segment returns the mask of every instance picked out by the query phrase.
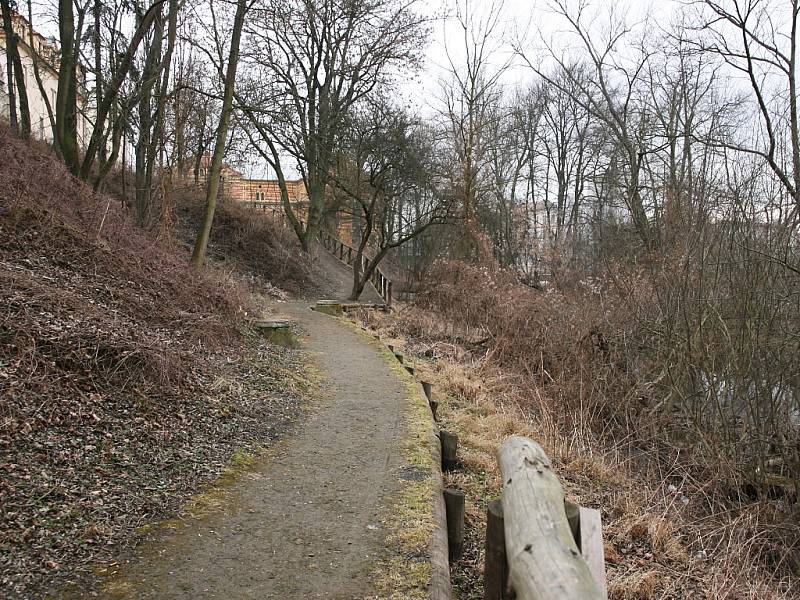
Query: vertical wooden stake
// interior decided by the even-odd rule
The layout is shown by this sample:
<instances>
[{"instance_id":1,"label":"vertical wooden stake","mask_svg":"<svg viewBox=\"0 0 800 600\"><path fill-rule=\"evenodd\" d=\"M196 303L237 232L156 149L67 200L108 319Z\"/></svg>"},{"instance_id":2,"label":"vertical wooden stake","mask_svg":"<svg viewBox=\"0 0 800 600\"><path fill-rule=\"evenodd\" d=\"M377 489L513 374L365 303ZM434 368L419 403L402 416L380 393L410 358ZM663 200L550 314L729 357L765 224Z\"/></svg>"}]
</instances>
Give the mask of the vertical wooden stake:
<instances>
[{"instance_id":1,"label":"vertical wooden stake","mask_svg":"<svg viewBox=\"0 0 800 600\"><path fill-rule=\"evenodd\" d=\"M422 381L421 383L425 394L428 401L431 401L432 391L432 385L430 382Z\"/></svg>"},{"instance_id":2,"label":"vertical wooden stake","mask_svg":"<svg viewBox=\"0 0 800 600\"><path fill-rule=\"evenodd\" d=\"M572 533L573 538L579 550L581 549L580 526L580 507L577 505L565 499L564 504L566 516Z\"/></svg>"},{"instance_id":3,"label":"vertical wooden stake","mask_svg":"<svg viewBox=\"0 0 800 600\"><path fill-rule=\"evenodd\" d=\"M442 430L440 433L441 444L442 448L442 471L450 471L456 468L457 460L457 455L458 435Z\"/></svg>"},{"instance_id":4,"label":"vertical wooden stake","mask_svg":"<svg viewBox=\"0 0 800 600\"><path fill-rule=\"evenodd\" d=\"M502 500L497 499L490 502L487 511L487 522L485 552L484 583L484 600L507 600L512 596L508 592L508 565L506 555L505 542L504 519Z\"/></svg>"},{"instance_id":5,"label":"vertical wooden stake","mask_svg":"<svg viewBox=\"0 0 800 600\"><path fill-rule=\"evenodd\" d=\"M429 403L430 407L433 417L434 421L438 421L437 410L438 412L438 401L432 400L430 400Z\"/></svg>"},{"instance_id":6,"label":"vertical wooden stake","mask_svg":"<svg viewBox=\"0 0 800 600\"><path fill-rule=\"evenodd\" d=\"M464 528L465 498L464 492L453 489L445 489L443 493L446 507L446 513L448 532L448 539L449 557L451 561L458 560L461 556L463 550Z\"/></svg>"}]
</instances>

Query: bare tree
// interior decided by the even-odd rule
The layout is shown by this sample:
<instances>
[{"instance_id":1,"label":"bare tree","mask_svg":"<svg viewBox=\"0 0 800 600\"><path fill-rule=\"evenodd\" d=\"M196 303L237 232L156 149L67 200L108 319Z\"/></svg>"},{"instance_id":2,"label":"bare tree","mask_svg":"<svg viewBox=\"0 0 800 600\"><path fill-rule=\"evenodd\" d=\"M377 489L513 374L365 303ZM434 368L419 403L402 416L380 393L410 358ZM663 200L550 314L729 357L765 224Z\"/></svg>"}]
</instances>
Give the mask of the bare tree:
<instances>
[{"instance_id":1,"label":"bare tree","mask_svg":"<svg viewBox=\"0 0 800 600\"><path fill-rule=\"evenodd\" d=\"M79 151L78 132L79 109L78 104L79 85L83 85L83 81L78 81L78 66L80 54L80 45L84 31L85 19L89 5L78 5L77 20L72 0L59 0L58 9L60 40L61 44L58 73L58 88L54 113L56 146L71 172L85 180L89 179L101 146L106 138L106 125L109 114L116 105L118 96L129 74L138 48L157 16L161 14L162 6L167 0L155 0L143 14L124 50L115 54L110 70L114 74L105 84L98 81L96 85L103 85L102 102L95 109L94 122L91 134L81 159Z\"/></svg>"},{"instance_id":2,"label":"bare tree","mask_svg":"<svg viewBox=\"0 0 800 600\"><path fill-rule=\"evenodd\" d=\"M216 134L216 139L207 181L205 213L196 239L192 255L192 262L197 266L202 265L205 259L206 250L214 217L220 181L220 177L233 105L240 46L245 17L252 4L245 0L237 0L235 13L223 83L224 88L220 119Z\"/></svg>"},{"instance_id":3,"label":"bare tree","mask_svg":"<svg viewBox=\"0 0 800 600\"><path fill-rule=\"evenodd\" d=\"M452 177L452 183L456 196L460 199L464 232L462 253L468 256L474 255L482 262L491 256L489 241L479 225L476 213L476 205L481 176L488 159L486 137L491 119L500 116L494 109L500 98L498 80L508 65L509 61L493 66L491 61L498 50L497 42L500 20L503 10L503 1L494 0L485 12L476 12L471 0L465 0L457 5L456 19L461 33L461 44L457 51L464 53L462 62L455 56L456 48L448 47L450 80L443 83L444 106L442 114L450 131L455 162Z\"/></svg>"},{"instance_id":4,"label":"bare tree","mask_svg":"<svg viewBox=\"0 0 800 600\"><path fill-rule=\"evenodd\" d=\"M437 163L435 141L431 129L383 101L354 114L342 138L332 179L333 188L353 202L358 227L356 253L353 265L353 284L350 299L357 300L377 267L390 251L409 242L434 225L446 222L450 216L452 203L434 183Z\"/></svg>"},{"instance_id":5,"label":"bare tree","mask_svg":"<svg viewBox=\"0 0 800 600\"><path fill-rule=\"evenodd\" d=\"M692 41L699 51L719 56L729 68L746 76L764 135L762 144L741 135L738 140L715 138L707 139L708 143L740 152L756 155L764 160L780 182L793 202L793 218L797 217L800 206L800 116L798 110L797 70L798 66L798 19L800 15L800 0L789 0L782 3L747 0L704 0L691 3L699 9L700 26L694 28L696 36Z\"/></svg>"},{"instance_id":6,"label":"bare tree","mask_svg":"<svg viewBox=\"0 0 800 600\"><path fill-rule=\"evenodd\" d=\"M646 248L657 246L658 231L652 225L642 194L642 164L646 154L652 150L648 145L648 132L647 116L641 112L642 104L635 101L642 90L642 76L652 53L642 44L626 47L626 53L617 52L623 44L633 33L624 19L612 17L610 29L599 39L591 36L587 28L589 2L581 0L575 9L571 9L565 0L552 0L552 10L567 22L578 39L591 71L588 76L583 76L583 70L575 70L555 48L550 47L550 56L566 77L560 80L555 78L521 51L520 55L540 77L566 93L580 92L576 97L597 121L602 122L614 138L622 164L619 170L622 196L637 234Z\"/></svg>"},{"instance_id":7,"label":"bare tree","mask_svg":"<svg viewBox=\"0 0 800 600\"><path fill-rule=\"evenodd\" d=\"M17 132L23 139L31 136L31 121L24 72L18 48L19 36L13 26L13 13L18 12L16 4L9 0L0 0L0 8L2 12L3 27L5 38L6 65L9 100L10 123L13 131ZM19 121L17 117L17 99L19 104Z\"/></svg>"},{"instance_id":8,"label":"bare tree","mask_svg":"<svg viewBox=\"0 0 800 600\"><path fill-rule=\"evenodd\" d=\"M349 111L378 87L388 83L399 70L416 65L425 34L425 19L414 12L414 0L267 0L253 12L246 58L249 80L240 93L241 105L261 138L262 154L278 176L286 215L304 250L309 250L325 218L326 198L335 151ZM298 168L303 178L309 198L307 223L303 226L290 204L284 174L289 166Z\"/></svg>"}]
</instances>

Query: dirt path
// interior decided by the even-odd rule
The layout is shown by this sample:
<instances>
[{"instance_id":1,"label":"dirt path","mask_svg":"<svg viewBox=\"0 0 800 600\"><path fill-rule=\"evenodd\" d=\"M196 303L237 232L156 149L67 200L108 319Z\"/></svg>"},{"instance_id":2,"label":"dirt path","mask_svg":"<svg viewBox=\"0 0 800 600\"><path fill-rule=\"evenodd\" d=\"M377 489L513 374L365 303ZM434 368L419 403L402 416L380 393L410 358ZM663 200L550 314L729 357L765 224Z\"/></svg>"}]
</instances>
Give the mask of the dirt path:
<instances>
[{"instance_id":1,"label":"dirt path","mask_svg":"<svg viewBox=\"0 0 800 600\"><path fill-rule=\"evenodd\" d=\"M174 599L193 598L256 599L277 598L321 598L342 599L370 597L376 593L369 576L387 544L382 518L400 484L405 463L397 450L404 434L403 415L409 395L373 342L333 318L309 310L309 302L286 303L278 307L306 332L303 342L321 371L327 397L295 436L279 445L275 458L255 468L233 486L230 503L212 515L192 520L156 543L145 545L141 555L123 570L122 579L109 588L109 597Z\"/></svg>"},{"instance_id":2,"label":"dirt path","mask_svg":"<svg viewBox=\"0 0 800 600\"><path fill-rule=\"evenodd\" d=\"M327 276L328 280L325 292L332 297L327 299L347 300L353 284L353 272L351 268L347 266L327 251L320 249L317 258L318 263L325 272ZM382 303L383 300L371 284L367 284L364 289L359 300L368 303Z\"/></svg>"}]
</instances>

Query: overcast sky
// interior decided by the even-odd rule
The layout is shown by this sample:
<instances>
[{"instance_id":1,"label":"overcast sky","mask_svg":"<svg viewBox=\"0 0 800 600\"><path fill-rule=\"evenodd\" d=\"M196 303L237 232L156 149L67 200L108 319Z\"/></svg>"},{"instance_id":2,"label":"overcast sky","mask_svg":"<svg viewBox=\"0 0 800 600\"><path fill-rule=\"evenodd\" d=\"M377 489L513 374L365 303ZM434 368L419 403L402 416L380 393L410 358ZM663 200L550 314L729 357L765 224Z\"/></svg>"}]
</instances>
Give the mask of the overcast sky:
<instances>
[{"instance_id":1,"label":"overcast sky","mask_svg":"<svg viewBox=\"0 0 800 600\"><path fill-rule=\"evenodd\" d=\"M564 18L553 12L551 0L505 0L502 4L501 18L496 28L497 44L490 63L497 69L511 60L512 66L506 72L502 80L505 85L514 85L531 78L530 69L522 65L520 60L514 59L512 46L521 43L532 62L540 61L547 54L546 45L566 52L575 47L577 41ZM455 14L457 5L464 6L464 0L421 0L419 7L426 14L439 17L432 23L430 42L425 53L425 65L419 76L402 84L402 88L410 103L426 113L439 97L439 81L447 76L450 68L448 55L453 58L457 66L463 58L464 37ZM589 0L586 13L594 34L601 34L608 29L608 21L616 15L631 24L640 23L640 29L667 27L682 6L679 0ZM487 12L492 0L471 0L476 17ZM568 0L568 6L576 7L579 0Z\"/></svg>"},{"instance_id":2,"label":"overcast sky","mask_svg":"<svg viewBox=\"0 0 800 600\"><path fill-rule=\"evenodd\" d=\"M500 83L513 87L532 78L530 70L513 57L512 45L521 43L531 61L537 63L547 55L546 44L565 52L576 47L576 40L563 18L552 11L552 0L494 0L502 5L501 16L495 30L496 39L490 59L490 68L495 69L511 62ZM423 115L435 114L441 96L441 81L447 78L450 67L448 54L458 68L463 62L464 35L455 16L457 6L464 6L465 0L418 0L417 9L432 18L429 45L424 49L424 67L412 78L404 77L399 84L400 95L411 108ZM607 30L610 15L615 14L623 17L629 23L640 23L649 17L647 28L666 27L682 8L681 0L588 0L587 12L593 33L601 35ZM34 0L37 24L36 28L46 35L57 35L57 10L54 0ZM492 4L492 0L468 0L478 21L482 18ZM255 176L267 175L260 166L248 170ZM574 8L582 0L566 0Z\"/></svg>"}]
</instances>

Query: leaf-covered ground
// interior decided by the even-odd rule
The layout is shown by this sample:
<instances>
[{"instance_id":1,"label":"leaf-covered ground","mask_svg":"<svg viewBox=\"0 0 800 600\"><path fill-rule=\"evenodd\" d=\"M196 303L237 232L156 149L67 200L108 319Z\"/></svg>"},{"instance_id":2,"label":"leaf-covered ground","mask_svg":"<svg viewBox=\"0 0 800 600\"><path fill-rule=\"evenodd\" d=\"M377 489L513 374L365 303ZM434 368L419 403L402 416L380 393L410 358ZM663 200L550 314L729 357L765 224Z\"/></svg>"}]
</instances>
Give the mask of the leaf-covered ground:
<instances>
[{"instance_id":1,"label":"leaf-covered ground","mask_svg":"<svg viewBox=\"0 0 800 600\"><path fill-rule=\"evenodd\" d=\"M230 277L191 268L181 250L177 252L131 226L115 199L95 194L71 177L48 151L27 145L0 132L0 399L0 588L4 597L35 598L90 573L92 566L108 561L135 540L135 528L171 514L190 494L216 479L236 451L249 452L268 445L289 427L303 393L301 381L292 375L303 371L297 353L272 346L248 332L245 318L255 310L245 287Z\"/></svg>"}]
</instances>

